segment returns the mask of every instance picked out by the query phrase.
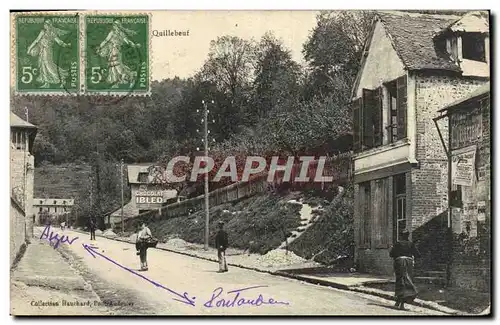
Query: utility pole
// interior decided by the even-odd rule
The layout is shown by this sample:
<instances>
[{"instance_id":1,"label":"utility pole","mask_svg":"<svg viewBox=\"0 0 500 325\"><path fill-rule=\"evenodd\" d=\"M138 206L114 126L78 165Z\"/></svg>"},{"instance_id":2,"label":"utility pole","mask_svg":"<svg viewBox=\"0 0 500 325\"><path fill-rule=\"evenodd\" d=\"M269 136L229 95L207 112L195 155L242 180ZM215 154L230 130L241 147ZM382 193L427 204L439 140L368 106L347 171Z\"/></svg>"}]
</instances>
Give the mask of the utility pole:
<instances>
[{"instance_id":1,"label":"utility pole","mask_svg":"<svg viewBox=\"0 0 500 325\"><path fill-rule=\"evenodd\" d=\"M123 177L123 169L124 163L123 159L121 159L120 168L121 187L121 215L122 231L122 235L124 232L124 200Z\"/></svg>"},{"instance_id":2,"label":"utility pole","mask_svg":"<svg viewBox=\"0 0 500 325\"><path fill-rule=\"evenodd\" d=\"M209 196L208 171L205 174L205 210L206 214L205 227L205 242L204 249L208 251L209 243ZM207 166L208 158L208 113L207 104L203 99L202 103L204 107L204 140L205 162L205 166Z\"/></svg>"},{"instance_id":3,"label":"utility pole","mask_svg":"<svg viewBox=\"0 0 500 325\"><path fill-rule=\"evenodd\" d=\"M208 170L205 174L205 211L206 215L205 222L205 240L204 249L208 251L209 243L209 184L209 177ZM208 117L209 111L207 107L208 103L204 100L202 100L203 110L204 108L203 114L203 118L201 122L204 124L204 135L202 140L204 143L204 153L206 165L204 166L208 166L208 154L210 149L208 146L208 135L210 132L208 129ZM214 104L214 100L211 100L211 103ZM211 121L215 124L215 119ZM197 151L201 150L198 146ZM216 139L212 139L214 143ZM196 131L199 132L198 128ZM199 113L199 110L196 111Z\"/></svg>"}]
</instances>

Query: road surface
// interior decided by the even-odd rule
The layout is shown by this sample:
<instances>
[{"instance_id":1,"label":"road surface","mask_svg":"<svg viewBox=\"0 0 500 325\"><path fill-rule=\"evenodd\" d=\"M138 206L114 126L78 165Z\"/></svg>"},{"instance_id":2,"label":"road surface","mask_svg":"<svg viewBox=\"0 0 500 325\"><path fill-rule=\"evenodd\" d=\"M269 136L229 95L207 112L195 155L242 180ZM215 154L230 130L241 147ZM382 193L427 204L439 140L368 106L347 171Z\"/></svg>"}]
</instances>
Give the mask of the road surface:
<instances>
[{"instance_id":1,"label":"road surface","mask_svg":"<svg viewBox=\"0 0 500 325\"><path fill-rule=\"evenodd\" d=\"M392 306L393 302L376 297L309 284L295 280L231 266L228 273L217 273L218 264L212 262L156 249L148 249L148 257L149 271L139 272L140 263L134 245L98 237L96 241L90 241L88 236L76 232L55 228L51 230L70 239L64 243L60 242L57 248L92 287L103 301L111 301L116 308L115 312L126 314L185 315L369 315L442 315L444 314L410 305L408 311L395 310ZM37 228L34 235L40 237L44 228ZM85 249L84 245L90 245L94 247ZM53 272L57 272L56 265Z\"/></svg>"}]
</instances>

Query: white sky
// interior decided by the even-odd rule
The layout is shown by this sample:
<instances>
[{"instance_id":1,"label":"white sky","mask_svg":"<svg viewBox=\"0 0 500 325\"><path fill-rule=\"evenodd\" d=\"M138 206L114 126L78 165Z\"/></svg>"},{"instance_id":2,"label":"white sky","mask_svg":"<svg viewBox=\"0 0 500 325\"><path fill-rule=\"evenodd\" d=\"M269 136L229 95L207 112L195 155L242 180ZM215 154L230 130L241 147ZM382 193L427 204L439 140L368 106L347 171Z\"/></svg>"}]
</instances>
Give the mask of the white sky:
<instances>
[{"instance_id":1,"label":"white sky","mask_svg":"<svg viewBox=\"0 0 500 325\"><path fill-rule=\"evenodd\" d=\"M172 30L184 31L189 30L189 36L177 36L152 37L152 55L151 59L152 65L151 69L153 80L159 80L167 78L192 76L202 65L207 58L210 41L224 35L232 35L247 39L253 38L258 41L266 31L271 30L276 36L282 40L286 48L292 51L293 60L303 63L302 46L316 22L316 11L167 11L152 11L152 31Z\"/></svg>"}]
</instances>

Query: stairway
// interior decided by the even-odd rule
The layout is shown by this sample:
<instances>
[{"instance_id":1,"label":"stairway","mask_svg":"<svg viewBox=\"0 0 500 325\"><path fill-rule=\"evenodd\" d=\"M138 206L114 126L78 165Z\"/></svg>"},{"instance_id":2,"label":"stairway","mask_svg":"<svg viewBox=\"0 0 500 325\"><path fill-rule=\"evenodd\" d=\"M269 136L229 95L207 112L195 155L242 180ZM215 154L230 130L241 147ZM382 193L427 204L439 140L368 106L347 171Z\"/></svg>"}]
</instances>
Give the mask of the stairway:
<instances>
[{"instance_id":1,"label":"stairway","mask_svg":"<svg viewBox=\"0 0 500 325\"><path fill-rule=\"evenodd\" d=\"M301 225L291 232L291 235L283 242L281 244L277 249L284 249L303 234L306 230L314 224L320 217L312 212L319 211L323 211L323 207L319 206L313 208L308 204L302 203L302 200L298 201L294 200L290 200L287 204L300 204L302 207L300 211L300 215ZM338 200L343 196L344 192L344 188L340 186L338 188L339 190L337 195L332 202L336 202Z\"/></svg>"},{"instance_id":2,"label":"stairway","mask_svg":"<svg viewBox=\"0 0 500 325\"><path fill-rule=\"evenodd\" d=\"M425 269L416 270L414 279L416 283L423 283L428 284L441 285L445 286L447 281L446 282L447 277L446 270L446 264L436 264L431 270Z\"/></svg>"}]
</instances>

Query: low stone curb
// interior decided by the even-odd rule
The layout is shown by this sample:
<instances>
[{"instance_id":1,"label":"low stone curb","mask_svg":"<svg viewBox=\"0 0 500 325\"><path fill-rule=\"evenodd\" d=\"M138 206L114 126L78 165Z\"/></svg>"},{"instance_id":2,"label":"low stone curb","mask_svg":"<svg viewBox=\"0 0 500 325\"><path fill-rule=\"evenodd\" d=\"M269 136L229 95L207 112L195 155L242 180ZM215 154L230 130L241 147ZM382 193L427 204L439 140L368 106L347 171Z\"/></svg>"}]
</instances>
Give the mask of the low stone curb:
<instances>
[{"instance_id":1,"label":"low stone curb","mask_svg":"<svg viewBox=\"0 0 500 325\"><path fill-rule=\"evenodd\" d=\"M227 265L255 271L262 273L289 278L313 284L325 286L343 290L368 294L390 300L394 300L394 296L392 293L378 289L365 287L361 285L346 285L325 280L307 277L307 276L296 275L281 271L275 271L265 270L233 263L227 263ZM474 316L474 314L470 314L449 308L430 301L426 301L419 299L415 299L411 304L421 307L441 312L452 315L459 315L463 316L467 315ZM205 260L213 262L217 262L219 261L215 258L206 257L191 253L183 252L167 248L156 247L156 249ZM126 243L133 244L130 241L117 238L113 238L100 235L95 236ZM83 231L73 230L74 231L84 233Z\"/></svg>"}]
</instances>

